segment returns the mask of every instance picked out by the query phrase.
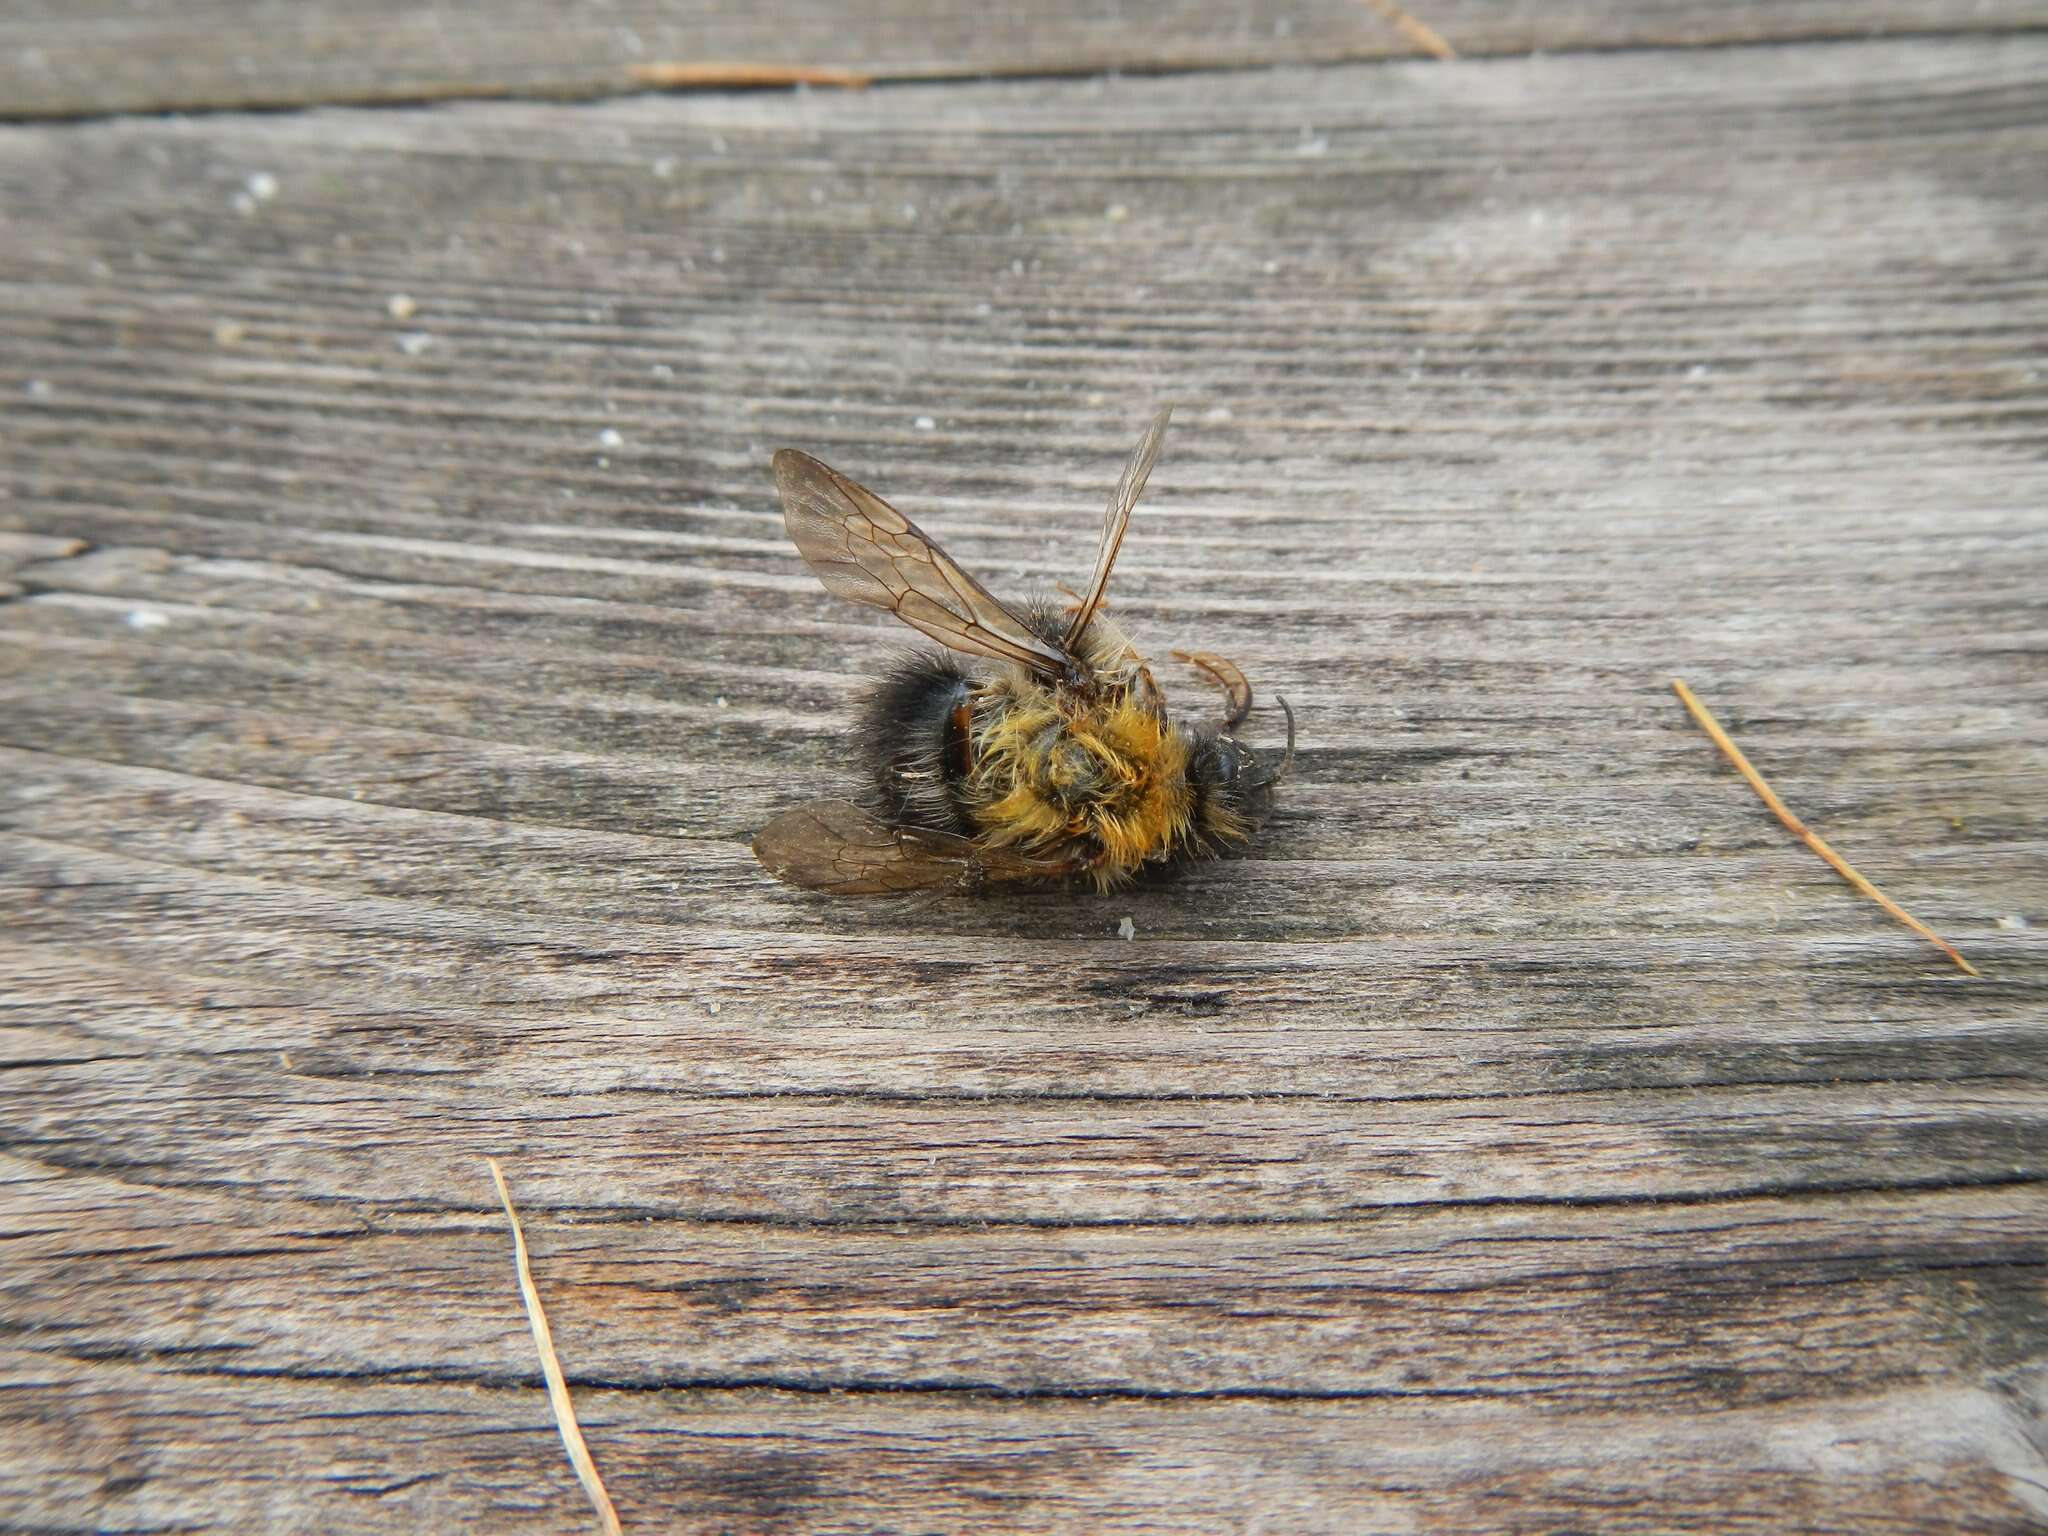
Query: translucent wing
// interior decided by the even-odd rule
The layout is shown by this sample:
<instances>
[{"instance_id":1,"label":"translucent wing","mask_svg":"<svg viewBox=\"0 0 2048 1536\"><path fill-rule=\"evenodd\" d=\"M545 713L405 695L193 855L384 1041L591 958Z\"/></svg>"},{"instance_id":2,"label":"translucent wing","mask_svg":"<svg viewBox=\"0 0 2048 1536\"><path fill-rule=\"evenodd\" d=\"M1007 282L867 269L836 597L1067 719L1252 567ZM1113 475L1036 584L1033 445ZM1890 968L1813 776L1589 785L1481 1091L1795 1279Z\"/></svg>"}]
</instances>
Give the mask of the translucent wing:
<instances>
[{"instance_id":1,"label":"translucent wing","mask_svg":"<svg viewBox=\"0 0 2048 1536\"><path fill-rule=\"evenodd\" d=\"M763 866L778 878L801 887L844 895L901 893L947 887L967 888L983 882L1056 877L1072 871L1068 862L1031 860L1003 850L986 848L957 834L885 824L860 807L841 799L808 803L775 817L757 837L752 848Z\"/></svg>"},{"instance_id":2,"label":"translucent wing","mask_svg":"<svg viewBox=\"0 0 2048 1536\"><path fill-rule=\"evenodd\" d=\"M797 548L828 590L852 601L883 609L944 645L965 653L1015 662L1051 681L1066 675L1069 660L967 574L924 533L877 496L804 453L784 448L773 456L773 470L784 505L786 527Z\"/></svg>"},{"instance_id":3,"label":"translucent wing","mask_svg":"<svg viewBox=\"0 0 2048 1536\"><path fill-rule=\"evenodd\" d=\"M1169 405L1155 416L1133 452L1108 505L1094 575L1089 590L1077 608L1064 636L1065 648L1071 652L1106 596L1109 579L1134 507L1143 490L1156 459L1173 409Z\"/></svg>"}]
</instances>

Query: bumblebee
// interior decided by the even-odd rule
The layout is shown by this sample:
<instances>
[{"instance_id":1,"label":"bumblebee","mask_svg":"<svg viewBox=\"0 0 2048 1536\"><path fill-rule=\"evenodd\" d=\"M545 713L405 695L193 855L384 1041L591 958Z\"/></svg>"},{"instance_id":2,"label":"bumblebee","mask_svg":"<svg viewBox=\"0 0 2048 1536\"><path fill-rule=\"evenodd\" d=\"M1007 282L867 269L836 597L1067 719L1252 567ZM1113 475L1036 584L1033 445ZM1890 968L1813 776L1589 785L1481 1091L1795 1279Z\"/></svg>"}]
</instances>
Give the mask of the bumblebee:
<instances>
[{"instance_id":1,"label":"bumblebee","mask_svg":"<svg viewBox=\"0 0 2048 1536\"><path fill-rule=\"evenodd\" d=\"M1192 726L1171 720L1148 665L1103 609L1111 571L1172 414L1170 406L1152 419L1108 504L1092 583L1070 603L1007 607L955 563L933 540L877 496L803 452L783 448L772 459L788 534L824 586L839 597L884 610L948 649L910 653L882 680L861 709L857 735L874 790L872 804L821 800L784 812L764 827L752 846L764 868L794 885L840 894L873 894L1084 878L1104 892L1128 883L1144 868L1220 855L1248 843L1294 753L1294 720L1284 698L1288 744L1279 765L1262 772L1258 755L1233 734L1252 709L1252 691L1240 668L1212 654L1172 653L1209 674L1224 690L1227 710L1216 725Z\"/></svg>"}]
</instances>

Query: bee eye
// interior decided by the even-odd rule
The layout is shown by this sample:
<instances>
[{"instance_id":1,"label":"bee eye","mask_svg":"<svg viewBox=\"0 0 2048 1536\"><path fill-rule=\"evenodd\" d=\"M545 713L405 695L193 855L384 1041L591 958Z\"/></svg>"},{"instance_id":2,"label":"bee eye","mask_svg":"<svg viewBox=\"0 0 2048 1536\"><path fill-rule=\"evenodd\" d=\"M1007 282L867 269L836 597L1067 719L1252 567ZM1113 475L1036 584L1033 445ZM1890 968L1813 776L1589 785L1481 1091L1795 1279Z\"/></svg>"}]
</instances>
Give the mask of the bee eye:
<instances>
[{"instance_id":1,"label":"bee eye","mask_svg":"<svg viewBox=\"0 0 2048 1536\"><path fill-rule=\"evenodd\" d=\"M1216 744L1216 759L1217 777L1223 785L1234 788L1243 782L1255 762L1254 755L1234 738L1219 737Z\"/></svg>"}]
</instances>

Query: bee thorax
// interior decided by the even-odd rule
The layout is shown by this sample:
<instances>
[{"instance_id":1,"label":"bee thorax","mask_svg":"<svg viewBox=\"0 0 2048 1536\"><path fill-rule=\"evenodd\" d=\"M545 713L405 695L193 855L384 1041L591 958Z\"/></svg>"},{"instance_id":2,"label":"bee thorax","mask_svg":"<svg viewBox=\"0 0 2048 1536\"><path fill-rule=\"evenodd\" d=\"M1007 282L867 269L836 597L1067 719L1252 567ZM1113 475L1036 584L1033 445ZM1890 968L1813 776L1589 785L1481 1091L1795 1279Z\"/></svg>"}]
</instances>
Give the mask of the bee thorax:
<instances>
[{"instance_id":1,"label":"bee thorax","mask_svg":"<svg viewBox=\"0 0 2048 1536\"><path fill-rule=\"evenodd\" d=\"M974 709L973 766L968 797L979 833L995 842L1077 861L1102 886L1117 884L1146 863L1166 859L1188 840L1196 799L1188 778L1190 742L1185 732L1127 693L1077 700L1028 684L1003 680L981 691Z\"/></svg>"}]
</instances>

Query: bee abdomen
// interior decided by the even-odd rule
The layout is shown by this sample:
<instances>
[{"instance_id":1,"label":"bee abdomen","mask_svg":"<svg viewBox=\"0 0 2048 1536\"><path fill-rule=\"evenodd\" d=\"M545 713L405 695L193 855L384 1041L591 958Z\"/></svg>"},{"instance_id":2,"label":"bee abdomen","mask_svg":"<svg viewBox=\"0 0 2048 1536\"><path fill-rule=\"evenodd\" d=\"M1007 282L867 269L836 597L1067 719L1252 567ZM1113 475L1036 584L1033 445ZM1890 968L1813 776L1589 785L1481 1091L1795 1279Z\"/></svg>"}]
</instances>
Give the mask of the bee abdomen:
<instances>
[{"instance_id":1,"label":"bee abdomen","mask_svg":"<svg viewBox=\"0 0 2048 1536\"><path fill-rule=\"evenodd\" d=\"M949 657L936 652L912 652L886 674L866 701L857 733L888 821L972 836L976 829L963 797L969 759L967 731L972 683L969 674Z\"/></svg>"}]
</instances>

